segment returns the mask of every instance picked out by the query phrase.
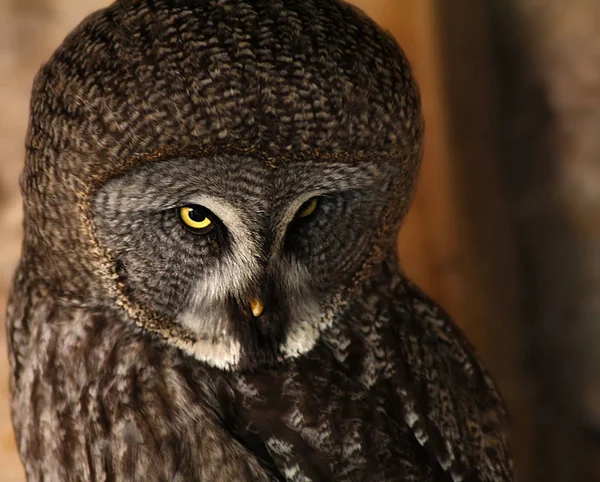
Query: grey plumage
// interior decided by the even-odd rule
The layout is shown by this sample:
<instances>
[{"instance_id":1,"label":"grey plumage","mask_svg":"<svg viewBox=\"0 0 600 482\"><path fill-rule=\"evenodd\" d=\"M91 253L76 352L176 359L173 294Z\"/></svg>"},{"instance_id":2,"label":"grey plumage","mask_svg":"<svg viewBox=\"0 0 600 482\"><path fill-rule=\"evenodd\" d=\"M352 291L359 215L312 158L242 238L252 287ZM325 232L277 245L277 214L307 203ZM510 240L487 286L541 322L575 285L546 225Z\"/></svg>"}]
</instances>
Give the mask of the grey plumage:
<instances>
[{"instance_id":1,"label":"grey plumage","mask_svg":"<svg viewBox=\"0 0 600 482\"><path fill-rule=\"evenodd\" d=\"M419 98L408 64L395 42L356 9L335 0L122 0L88 18L66 40L40 72L34 84L24 175L25 237L8 311L13 419L21 456L30 480L390 480L513 480L502 401L467 341L442 311L404 278L392 253L397 231L410 202L420 160L422 126ZM194 233L177 218L184 206L195 206L211 218L211 232ZM317 211L305 219L297 214L316 197ZM253 316L249 303L256 298L264 304L264 313Z\"/></svg>"}]
</instances>

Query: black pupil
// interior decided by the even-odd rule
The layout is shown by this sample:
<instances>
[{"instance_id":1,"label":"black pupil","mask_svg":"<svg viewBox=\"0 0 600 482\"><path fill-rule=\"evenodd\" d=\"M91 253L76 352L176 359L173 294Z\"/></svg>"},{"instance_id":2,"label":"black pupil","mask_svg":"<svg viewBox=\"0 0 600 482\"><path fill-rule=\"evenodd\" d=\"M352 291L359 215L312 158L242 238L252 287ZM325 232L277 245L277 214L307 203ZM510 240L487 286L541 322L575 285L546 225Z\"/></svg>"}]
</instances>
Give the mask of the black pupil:
<instances>
[{"instance_id":1,"label":"black pupil","mask_svg":"<svg viewBox=\"0 0 600 482\"><path fill-rule=\"evenodd\" d=\"M206 215L203 211L202 209L195 208L191 208L191 209L188 214L191 220L197 222L203 221L207 216Z\"/></svg>"}]
</instances>

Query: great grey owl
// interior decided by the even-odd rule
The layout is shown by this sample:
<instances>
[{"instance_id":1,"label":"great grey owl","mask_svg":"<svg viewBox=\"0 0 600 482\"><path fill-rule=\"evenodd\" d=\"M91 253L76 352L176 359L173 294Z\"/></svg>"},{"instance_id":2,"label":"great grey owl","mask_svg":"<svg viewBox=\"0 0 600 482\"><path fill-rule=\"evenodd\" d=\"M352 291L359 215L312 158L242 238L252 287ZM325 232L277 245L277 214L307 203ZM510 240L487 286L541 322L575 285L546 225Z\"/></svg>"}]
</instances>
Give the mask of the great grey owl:
<instances>
[{"instance_id":1,"label":"great grey owl","mask_svg":"<svg viewBox=\"0 0 600 482\"><path fill-rule=\"evenodd\" d=\"M121 0L87 18L61 45L35 78L22 187L24 199L24 245L8 309L13 420L20 453L30 481L513 481L502 400L467 341L442 310L404 277L393 254L397 232L411 199L421 155L422 124L419 95L406 60L395 41L355 8L337 0Z\"/></svg>"}]
</instances>

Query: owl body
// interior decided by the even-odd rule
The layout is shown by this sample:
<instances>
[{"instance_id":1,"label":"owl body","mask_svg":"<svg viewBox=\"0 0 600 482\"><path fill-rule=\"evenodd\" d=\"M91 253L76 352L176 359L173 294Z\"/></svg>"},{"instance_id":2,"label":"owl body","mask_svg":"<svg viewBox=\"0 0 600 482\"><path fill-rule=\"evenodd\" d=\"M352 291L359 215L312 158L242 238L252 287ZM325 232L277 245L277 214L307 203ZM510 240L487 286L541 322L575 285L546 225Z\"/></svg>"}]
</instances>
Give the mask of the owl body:
<instances>
[{"instance_id":1,"label":"owl body","mask_svg":"<svg viewBox=\"0 0 600 482\"><path fill-rule=\"evenodd\" d=\"M265 369L234 373L212 368L122 322L119 311L90 312L85 307L66 309L56 302L47 300L36 289L10 306L12 344L26 336L36 351L25 354L27 364L13 363L14 421L23 459L30 480L203 480L210 481L301 480L383 480L390 481L511 480L511 469L502 427L504 415L498 395L463 336L440 309L400 275L394 262L386 262L362 297L325 331L321 341L305 356Z\"/></svg>"},{"instance_id":2,"label":"owl body","mask_svg":"<svg viewBox=\"0 0 600 482\"><path fill-rule=\"evenodd\" d=\"M25 215L23 253L13 286L7 317L13 417L18 446L29 480L380 481L513 480L502 401L467 341L440 308L405 278L393 253L397 231L410 202L420 161L422 125L418 92L406 60L394 40L354 8L335 0L122 0L88 18L66 40L40 72L34 84L25 168L22 179Z\"/></svg>"}]
</instances>

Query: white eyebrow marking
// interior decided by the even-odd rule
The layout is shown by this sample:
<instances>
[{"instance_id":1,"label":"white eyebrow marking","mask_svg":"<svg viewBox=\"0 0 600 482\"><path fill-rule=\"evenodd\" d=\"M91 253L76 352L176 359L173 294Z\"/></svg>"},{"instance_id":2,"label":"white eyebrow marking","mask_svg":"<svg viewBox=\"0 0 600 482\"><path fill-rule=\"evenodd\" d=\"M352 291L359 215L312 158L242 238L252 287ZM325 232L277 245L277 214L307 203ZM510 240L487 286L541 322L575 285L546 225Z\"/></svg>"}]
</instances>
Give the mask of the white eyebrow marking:
<instances>
[{"instance_id":1,"label":"white eyebrow marking","mask_svg":"<svg viewBox=\"0 0 600 482\"><path fill-rule=\"evenodd\" d=\"M244 213L221 198L203 195L189 197L183 204L198 204L210 210L222 221L229 232L233 248L226 257L220 260L215 268L201 275L194 287L186 309L178 317L179 323L192 332L204 337L209 336L212 340L200 341L191 348L194 356L216 366L233 365L239 358L239 343L226 340L232 336L227 332L229 321L225 318L220 305L227 296L244 291L260 268L259 260L260 248L249 226L253 221L251 215Z\"/></svg>"},{"instance_id":2,"label":"white eyebrow marking","mask_svg":"<svg viewBox=\"0 0 600 482\"><path fill-rule=\"evenodd\" d=\"M244 266L247 272L256 272L259 268L260 248L254 240L255 236L248 227L256 221L252 219L251 213L243 212L238 208L232 205L222 198L206 195L194 195L184 202L190 204L197 204L205 207L214 213L224 224L230 233L232 239L234 259L234 264L238 267ZM234 272L227 274L234 275Z\"/></svg>"}]
</instances>

